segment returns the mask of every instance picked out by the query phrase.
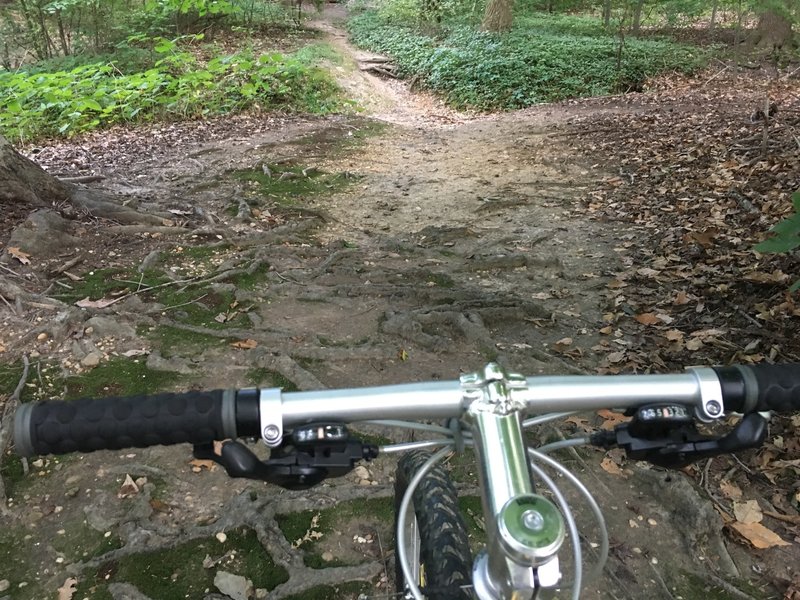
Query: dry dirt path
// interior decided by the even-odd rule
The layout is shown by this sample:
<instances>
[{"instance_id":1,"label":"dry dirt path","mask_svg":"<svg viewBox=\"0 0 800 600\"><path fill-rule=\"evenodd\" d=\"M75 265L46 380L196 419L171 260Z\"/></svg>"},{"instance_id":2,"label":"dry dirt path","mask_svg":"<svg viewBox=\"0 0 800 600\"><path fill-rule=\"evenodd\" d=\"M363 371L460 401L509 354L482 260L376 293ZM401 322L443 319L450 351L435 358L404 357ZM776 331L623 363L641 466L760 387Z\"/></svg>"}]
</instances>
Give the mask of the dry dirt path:
<instances>
[{"instance_id":1,"label":"dry dirt path","mask_svg":"<svg viewBox=\"0 0 800 600\"><path fill-rule=\"evenodd\" d=\"M4 314L8 350L49 357L86 379L125 351L144 351L138 360L152 370L185 378L174 385L212 388L288 382L301 389L454 378L492 359L526 374L592 371L592 353L606 300L601 290L626 261L625 244L634 234L616 225L586 219L577 200L603 175L599 167L571 153L560 134L584 109L550 107L489 117L455 114L433 100L358 71L348 60L356 55L336 23L341 8L328 6L329 15L314 23L345 56L339 79L367 109L368 116L321 119L230 120L224 127L190 125L108 134L41 150L38 159L54 168L78 164L75 157L84 157L87 171L102 171L108 189L136 195L142 208L181 215L192 234L182 237L109 228L107 223L85 222L79 235L91 252L81 276L96 268L161 267L179 279L206 270L227 274L184 303L134 295L108 309L74 310L66 305L41 317ZM0 599L56 598L56 589L74 576L79 590L72 598L220 598L221 581L210 584L221 572L250 577L259 596L276 600L300 593L302 598L391 598L391 534L385 513L366 514L363 503L392 495L393 460L382 458L363 471L307 492L287 492L270 486L228 479L220 470L189 464L189 448L157 448L36 462L11 490L11 516L3 517L6 542L0 540ZM728 585L724 597L749 598L722 580L752 577L752 557L726 545L717 513L680 474L671 476L631 464L613 475L599 468L602 452L568 456L566 463L584 478L607 513L613 556L602 580L587 587L585 598L698 598L712 585ZM262 198L235 170L291 165L343 174L354 181L337 191L301 197L299 208ZM247 556L257 556L263 547L285 576L257 578ZM225 328L192 322L195 306L220 311ZM186 249L218 243L211 263ZM252 268L247 286L225 269ZM131 156L127 162L103 157L110 146ZM121 489L126 475L141 479L136 492ZM322 523L296 517L303 510L320 512ZM319 585L333 586L316 596L308 592ZM292 544L322 534L315 544ZM468 476L458 479L468 492L472 487ZM348 581L368 582L355 592ZM761 595L756 580L747 594ZM196 337L177 341L175 331ZM253 342L232 348L230 340ZM457 473L470 470L457 460Z\"/></svg>"}]
</instances>

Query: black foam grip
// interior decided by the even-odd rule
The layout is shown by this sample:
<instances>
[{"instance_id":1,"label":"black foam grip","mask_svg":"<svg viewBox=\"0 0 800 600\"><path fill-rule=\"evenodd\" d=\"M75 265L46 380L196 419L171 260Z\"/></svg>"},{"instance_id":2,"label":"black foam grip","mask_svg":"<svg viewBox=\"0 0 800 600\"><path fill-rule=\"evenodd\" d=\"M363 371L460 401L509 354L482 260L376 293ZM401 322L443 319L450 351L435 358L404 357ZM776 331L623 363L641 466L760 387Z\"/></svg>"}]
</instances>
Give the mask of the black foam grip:
<instances>
[{"instance_id":1,"label":"black foam grip","mask_svg":"<svg viewBox=\"0 0 800 600\"><path fill-rule=\"evenodd\" d=\"M756 411L773 411L781 413L800 412L800 363L791 364L773 365L766 364L750 365L743 368L749 369L755 378L758 387Z\"/></svg>"},{"instance_id":2,"label":"black foam grip","mask_svg":"<svg viewBox=\"0 0 800 600\"><path fill-rule=\"evenodd\" d=\"M35 454L61 454L73 452L87 452L104 449L116 449L185 443L206 443L226 437L222 411L224 390L202 392L172 393L120 398L84 399L72 401L47 401L31 406L29 413L19 427L24 428L15 437L25 438L25 449Z\"/></svg>"}]
</instances>

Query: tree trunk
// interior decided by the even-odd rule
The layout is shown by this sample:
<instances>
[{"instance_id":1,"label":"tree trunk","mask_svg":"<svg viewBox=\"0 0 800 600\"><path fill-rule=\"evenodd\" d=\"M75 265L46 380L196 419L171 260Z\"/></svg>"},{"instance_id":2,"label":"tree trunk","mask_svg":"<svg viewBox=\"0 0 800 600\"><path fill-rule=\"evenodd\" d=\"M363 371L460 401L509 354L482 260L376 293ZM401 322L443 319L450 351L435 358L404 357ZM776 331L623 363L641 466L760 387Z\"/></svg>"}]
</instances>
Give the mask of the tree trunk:
<instances>
[{"instance_id":1,"label":"tree trunk","mask_svg":"<svg viewBox=\"0 0 800 600\"><path fill-rule=\"evenodd\" d=\"M50 206L54 203L60 203L68 201L70 195L67 186L28 159L17 153L9 143L0 134L0 205L8 205L12 203L19 203L28 204L33 208Z\"/></svg>"},{"instance_id":2,"label":"tree trunk","mask_svg":"<svg viewBox=\"0 0 800 600\"><path fill-rule=\"evenodd\" d=\"M636 0L634 7L632 22L632 26L631 30L634 35L639 35L641 28L641 20L644 2L644 0Z\"/></svg>"},{"instance_id":3,"label":"tree trunk","mask_svg":"<svg viewBox=\"0 0 800 600\"><path fill-rule=\"evenodd\" d=\"M713 33L715 29L718 9L718 0L713 0L712 12L711 17L709 25L709 33Z\"/></svg>"},{"instance_id":4,"label":"tree trunk","mask_svg":"<svg viewBox=\"0 0 800 600\"><path fill-rule=\"evenodd\" d=\"M481 28L485 31L496 32L504 32L510 30L513 20L513 0L489 0L485 13Z\"/></svg>"},{"instance_id":5,"label":"tree trunk","mask_svg":"<svg viewBox=\"0 0 800 600\"><path fill-rule=\"evenodd\" d=\"M16 152L8 141L0 134L0 210L15 204L29 205L31 210L56 205L70 205L93 215L126 224L170 225L171 221L156 215L141 213L131 206L123 206L119 201L117 196L97 190L66 183L49 174L33 162Z\"/></svg>"},{"instance_id":6,"label":"tree trunk","mask_svg":"<svg viewBox=\"0 0 800 600\"><path fill-rule=\"evenodd\" d=\"M610 26L611 17L612 11L612 0L604 0L603 7L603 11L602 15L604 26L607 30Z\"/></svg>"},{"instance_id":7,"label":"tree trunk","mask_svg":"<svg viewBox=\"0 0 800 600\"><path fill-rule=\"evenodd\" d=\"M756 31L752 40L752 45L759 48L766 49L781 49L784 45L789 46L792 40L792 23L787 15L778 11L772 10L768 10L761 13Z\"/></svg>"}]
</instances>

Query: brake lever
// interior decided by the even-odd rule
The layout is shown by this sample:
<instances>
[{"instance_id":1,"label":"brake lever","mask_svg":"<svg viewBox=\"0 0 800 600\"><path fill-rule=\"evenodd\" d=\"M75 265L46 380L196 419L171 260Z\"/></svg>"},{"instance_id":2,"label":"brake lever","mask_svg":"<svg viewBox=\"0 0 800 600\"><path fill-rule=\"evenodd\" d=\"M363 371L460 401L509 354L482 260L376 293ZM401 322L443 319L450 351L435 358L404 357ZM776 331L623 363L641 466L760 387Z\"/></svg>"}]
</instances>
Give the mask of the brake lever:
<instances>
[{"instance_id":1,"label":"brake lever","mask_svg":"<svg viewBox=\"0 0 800 600\"><path fill-rule=\"evenodd\" d=\"M329 477L339 477L352 471L360 460L370 460L378 455L378 447L350 438L343 427L330 424L316 424L296 430L291 438L287 437L280 447L272 449L269 459L263 461L241 442L230 440L222 442L219 453L215 452L213 443L194 445L193 455L199 459L211 460L223 467L230 477L265 481L292 490L304 490L312 487Z\"/></svg>"},{"instance_id":2,"label":"brake lever","mask_svg":"<svg viewBox=\"0 0 800 600\"><path fill-rule=\"evenodd\" d=\"M658 466L671 469L679 469L701 459L735 452L761 446L767 435L767 419L759 413L752 413L746 416L725 436L718 438L703 435L698 432L693 421L679 411L663 422L642 424L642 420L635 420L615 427L613 431L600 432L591 437L591 444L607 448L622 447L629 458L646 461ZM675 409L675 406L661 407L656 410Z\"/></svg>"}]
</instances>

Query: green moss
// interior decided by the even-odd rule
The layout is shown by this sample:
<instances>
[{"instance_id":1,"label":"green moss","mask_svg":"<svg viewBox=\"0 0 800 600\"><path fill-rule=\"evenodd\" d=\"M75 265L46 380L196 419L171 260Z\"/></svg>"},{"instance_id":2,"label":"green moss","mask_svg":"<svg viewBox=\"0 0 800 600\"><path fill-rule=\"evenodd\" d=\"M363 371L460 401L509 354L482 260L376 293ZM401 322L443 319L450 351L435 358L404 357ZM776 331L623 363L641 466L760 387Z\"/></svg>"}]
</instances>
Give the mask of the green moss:
<instances>
[{"instance_id":1,"label":"green moss","mask_svg":"<svg viewBox=\"0 0 800 600\"><path fill-rule=\"evenodd\" d=\"M685 598L702 598L706 600L728 600L731 596L729 592L709 582L699 574L685 571L668 581L673 587L676 596L680 595ZM759 600L771 597L766 591L755 586L745 580L734 580L733 585L750 597Z\"/></svg>"},{"instance_id":2,"label":"green moss","mask_svg":"<svg viewBox=\"0 0 800 600\"><path fill-rule=\"evenodd\" d=\"M213 581L217 569L241 575L251 580L256 588L271 589L288 580L288 574L282 567L277 566L258 540L254 531L245 528L228 532L226 541L222 544L214 537L193 540L167 550L133 555L102 565L97 571L82 582L75 597L81 598L87 595L93 599L100 597L106 584L114 582L127 582L135 586L145 595L162 600L183 600L187 598L202 598L209 590L214 589ZM203 568L203 560L207 555L216 560L222 558L215 568Z\"/></svg>"},{"instance_id":3,"label":"green moss","mask_svg":"<svg viewBox=\"0 0 800 600\"><path fill-rule=\"evenodd\" d=\"M124 358L113 358L89 371L66 379L66 399L74 399L84 397L126 396L148 394L168 389L179 383L180 377L174 373L150 370L143 361Z\"/></svg>"},{"instance_id":4,"label":"green moss","mask_svg":"<svg viewBox=\"0 0 800 600\"><path fill-rule=\"evenodd\" d=\"M65 280L65 284L73 289L61 291L53 296L65 302L70 303L86 298L93 300L117 297L125 293L137 290L141 287L148 287L164 281L159 280L155 282L145 279L143 275L134 272L116 268L102 268L83 274L80 281Z\"/></svg>"},{"instance_id":5,"label":"green moss","mask_svg":"<svg viewBox=\"0 0 800 600\"><path fill-rule=\"evenodd\" d=\"M477 484L478 478L476 460L473 451L465 451L467 452L458 453L449 458L446 464L451 479L455 482Z\"/></svg>"},{"instance_id":6,"label":"green moss","mask_svg":"<svg viewBox=\"0 0 800 600\"><path fill-rule=\"evenodd\" d=\"M265 282L270 268L269 264L265 263L261 265L251 273L244 273L236 277L232 280L236 285L239 288L247 290L253 290L261 283Z\"/></svg>"},{"instance_id":7,"label":"green moss","mask_svg":"<svg viewBox=\"0 0 800 600\"><path fill-rule=\"evenodd\" d=\"M255 187L255 192L260 196L268 199L282 206L290 207L297 205L299 200L323 193L329 193L339 190L356 181L355 177L348 173L328 173L313 167L305 167L285 163L265 165L263 168L249 169L234 172L234 177L245 182L251 182ZM265 172L268 168L269 173Z\"/></svg>"},{"instance_id":8,"label":"green moss","mask_svg":"<svg viewBox=\"0 0 800 600\"><path fill-rule=\"evenodd\" d=\"M310 589L300 594L289 596L285 600L343 600L351 598L356 599L362 594L367 594L372 590L372 586L365 582L349 582L333 586L318 586Z\"/></svg>"},{"instance_id":9,"label":"green moss","mask_svg":"<svg viewBox=\"0 0 800 600\"><path fill-rule=\"evenodd\" d=\"M92 528L83 520L77 520L65 523L62 527L65 533L52 537L52 546L58 552L64 555L68 562L84 561L101 555L105 553L122 547L122 543L118 536L114 535L107 536L103 533Z\"/></svg>"},{"instance_id":10,"label":"green moss","mask_svg":"<svg viewBox=\"0 0 800 600\"><path fill-rule=\"evenodd\" d=\"M22 459L8 450L0 463L0 475L5 485L5 492L8 497L13 497L17 490L19 484L24 480L25 476Z\"/></svg>"},{"instance_id":11,"label":"green moss","mask_svg":"<svg viewBox=\"0 0 800 600\"><path fill-rule=\"evenodd\" d=\"M389 438L381 435L366 433L358 431L354 431L350 430L352 436L362 441L362 443L380 446L386 446L394 442Z\"/></svg>"},{"instance_id":12,"label":"green moss","mask_svg":"<svg viewBox=\"0 0 800 600\"><path fill-rule=\"evenodd\" d=\"M313 535L309 536L308 532L319 532L323 539L327 533L339 530L350 521L368 515L383 523L392 523L394 519L394 503L392 498L374 498L349 501L325 510L312 510L279 515L278 523L287 540L304 551L304 563L311 568L321 568L347 565L339 560L323 561L319 547L320 543Z\"/></svg>"},{"instance_id":13,"label":"green moss","mask_svg":"<svg viewBox=\"0 0 800 600\"><path fill-rule=\"evenodd\" d=\"M246 376L248 384L254 387L278 387L285 391L298 391L299 389L296 384L281 374L265 368L253 368L248 371Z\"/></svg>"},{"instance_id":14,"label":"green moss","mask_svg":"<svg viewBox=\"0 0 800 600\"><path fill-rule=\"evenodd\" d=\"M434 283L437 287L448 288L453 288L455 285L455 281L448 275L444 273L436 272L431 272L427 278L427 282Z\"/></svg>"},{"instance_id":15,"label":"green moss","mask_svg":"<svg viewBox=\"0 0 800 600\"><path fill-rule=\"evenodd\" d=\"M460 510L465 522L473 551L485 544L486 538L485 527L483 521L483 516L482 505L480 497L474 496L464 496L459 498L459 504Z\"/></svg>"},{"instance_id":16,"label":"green moss","mask_svg":"<svg viewBox=\"0 0 800 600\"><path fill-rule=\"evenodd\" d=\"M162 356L169 358L178 354L184 357L198 356L211 347L221 346L226 343L224 339L211 335L189 331L185 329L165 325L161 325L151 330L147 329L140 329L138 334L150 339L159 349Z\"/></svg>"},{"instance_id":17,"label":"green moss","mask_svg":"<svg viewBox=\"0 0 800 600\"><path fill-rule=\"evenodd\" d=\"M19 583L28 582L31 597L37 596L34 584L36 577L32 559L30 554L31 546L20 531L16 529L4 527L0 539L0 580L7 579L10 583L9 590L18 590Z\"/></svg>"},{"instance_id":18,"label":"green moss","mask_svg":"<svg viewBox=\"0 0 800 600\"><path fill-rule=\"evenodd\" d=\"M20 402L27 402L48 399L60 394L63 383L63 375L60 365L43 361L30 363L26 384L21 389ZM22 376L23 372L23 365L0 365L0 396L8 396L12 395Z\"/></svg>"},{"instance_id":19,"label":"green moss","mask_svg":"<svg viewBox=\"0 0 800 600\"><path fill-rule=\"evenodd\" d=\"M0 395L7 396L11 396L16 388L23 372L23 366L21 365L0 365Z\"/></svg>"}]
</instances>

